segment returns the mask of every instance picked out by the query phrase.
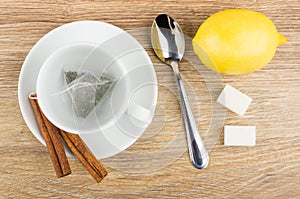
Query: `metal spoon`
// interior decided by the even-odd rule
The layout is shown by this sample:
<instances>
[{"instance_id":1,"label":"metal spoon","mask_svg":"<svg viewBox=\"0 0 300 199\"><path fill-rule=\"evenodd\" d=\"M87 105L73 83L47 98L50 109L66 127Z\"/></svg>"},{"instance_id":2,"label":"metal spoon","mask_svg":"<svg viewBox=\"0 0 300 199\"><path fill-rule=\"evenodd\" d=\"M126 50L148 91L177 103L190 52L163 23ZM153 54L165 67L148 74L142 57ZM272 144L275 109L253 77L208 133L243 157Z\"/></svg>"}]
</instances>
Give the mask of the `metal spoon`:
<instances>
[{"instance_id":1,"label":"metal spoon","mask_svg":"<svg viewBox=\"0 0 300 199\"><path fill-rule=\"evenodd\" d=\"M190 158L192 163L196 168L201 169L206 168L208 164L209 160L208 153L200 136L196 123L189 105L188 99L186 95L182 80L180 75L178 66L183 56L185 48L185 44L184 35L178 23L169 16L165 14L161 14L156 17L154 21L152 26L151 33L152 46L156 54L161 61L171 66L176 77L177 84L179 88L181 101L181 105L185 127Z\"/></svg>"}]
</instances>

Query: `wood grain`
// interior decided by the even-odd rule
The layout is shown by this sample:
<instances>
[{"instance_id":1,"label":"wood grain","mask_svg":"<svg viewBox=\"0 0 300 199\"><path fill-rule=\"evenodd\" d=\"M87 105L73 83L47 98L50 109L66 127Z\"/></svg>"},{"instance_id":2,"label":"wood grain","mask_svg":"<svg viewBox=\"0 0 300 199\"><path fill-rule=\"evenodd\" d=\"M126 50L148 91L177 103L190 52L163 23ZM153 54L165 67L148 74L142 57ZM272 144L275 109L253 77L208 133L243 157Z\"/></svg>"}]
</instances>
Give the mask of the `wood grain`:
<instances>
[{"instance_id":1,"label":"wood grain","mask_svg":"<svg viewBox=\"0 0 300 199\"><path fill-rule=\"evenodd\" d=\"M2 0L0 4L0 149L0 198L162 198L300 198L300 67L299 63L300 47L300 0L232 1L227 0L219 1L210 0L204 1L193 0L181 1L155 1L151 0L135 1L24 1ZM168 13L178 20L187 36L193 37L201 23L210 15L220 10L237 7L253 9L262 12L272 19L279 31L288 38L289 42L278 48L275 57L269 65L260 71L248 75L238 76L222 75L223 82L231 84L254 99L244 118L227 111L225 125L257 125L257 147L223 147L222 135L210 153L211 161L208 168L200 171L193 168L189 162L186 150L171 164L150 172L129 172L110 165L109 159L103 162L108 168L109 175L99 184L95 183L77 160L70 159L73 174L61 179L56 178L46 148L36 140L27 127L19 110L17 95L18 76L23 62L30 49L45 33L65 23L80 20L96 20L108 22L127 30L143 27L149 27L154 17L160 13ZM142 139L128 149L137 153L145 154L157 147L162 140L172 140L175 132L183 132L179 106L175 96L171 91L175 86L170 69L161 65L150 50L150 56L155 65L159 81L163 86L159 87L159 104L165 111L157 111L157 115L168 115L159 135L148 135L147 139ZM205 80L185 61L181 66L183 78L191 85L198 97L192 101L200 106L195 113L200 129L204 131L208 128L210 119L210 99L205 88ZM145 165L150 160L144 159Z\"/></svg>"}]
</instances>

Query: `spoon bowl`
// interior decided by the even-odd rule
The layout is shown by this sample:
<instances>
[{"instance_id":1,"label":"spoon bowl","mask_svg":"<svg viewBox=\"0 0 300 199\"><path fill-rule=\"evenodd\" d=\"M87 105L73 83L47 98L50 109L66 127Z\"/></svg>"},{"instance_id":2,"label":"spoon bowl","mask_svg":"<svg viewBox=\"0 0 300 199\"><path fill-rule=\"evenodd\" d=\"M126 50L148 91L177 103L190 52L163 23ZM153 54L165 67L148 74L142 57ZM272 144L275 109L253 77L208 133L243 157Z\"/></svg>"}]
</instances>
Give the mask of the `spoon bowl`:
<instances>
[{"instance_id":1,"label":"spoon bowl","mask_svg":"<svg viewBox=\"0 0 300 199\"><path fill-rule=\"evenodd\" d=\"M170 65L172 60L176 60L180 62L183 57L185 49L185 42L184 35L181 28L177 22L172 19L172 18L165 14L162 14L157 16L153 23L152 28L152 45L153 49L160 60Z\"/></svg>"}]
</instances>

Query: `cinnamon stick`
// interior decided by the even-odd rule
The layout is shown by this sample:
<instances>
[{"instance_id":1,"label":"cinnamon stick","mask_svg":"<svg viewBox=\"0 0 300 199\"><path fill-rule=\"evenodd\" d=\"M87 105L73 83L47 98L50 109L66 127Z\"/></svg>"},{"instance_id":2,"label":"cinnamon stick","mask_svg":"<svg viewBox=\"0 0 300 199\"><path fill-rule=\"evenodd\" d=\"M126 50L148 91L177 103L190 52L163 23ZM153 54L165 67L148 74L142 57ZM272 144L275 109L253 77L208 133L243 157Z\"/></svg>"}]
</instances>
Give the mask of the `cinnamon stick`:
<instances>
[{"instance_id":1,"label":"cinnamon stick","mask_svg":"<svg viewBox=\"0 0 300 199\"><path fill-rule=\"evenodd\" d=\"M62 177L67 175L71 173L71 170L65 152L59 133L59 129L52 124L45 116L40 109L37 99L36 94L31 94L29 97L30 102L34 111L37 121L43 137L46 143L46 145L52 161L57 177Z\"/></svg>"},{"instance_id":2,"label":"cinnamon stick","mask_svg":"<svg viewBox=\"0 0 300 199\"><path fill-rule=\"evenodd\" d=\"M106 170L103 166L96 158L85 144L83 140L81 139L79 135L66 132L60 129L60 133L63 138L65 142L73 153L74 153L83 165L96 181L99 182L107 175L107 171Z\"/></svg>"}]
</instances>

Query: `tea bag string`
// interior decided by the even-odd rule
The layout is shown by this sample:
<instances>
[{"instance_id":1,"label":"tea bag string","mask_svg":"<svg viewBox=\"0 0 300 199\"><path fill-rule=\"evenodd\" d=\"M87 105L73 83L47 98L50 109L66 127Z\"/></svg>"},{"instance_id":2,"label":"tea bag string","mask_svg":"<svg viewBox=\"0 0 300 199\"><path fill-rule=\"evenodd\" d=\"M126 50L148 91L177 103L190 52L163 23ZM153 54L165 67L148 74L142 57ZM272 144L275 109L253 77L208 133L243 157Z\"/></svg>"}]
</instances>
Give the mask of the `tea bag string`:
<instances>
[{"instance_id":1,"label":"tea bag string","mask_svg":"<svg viewBox=\"0 0 300 199\"><path fill-rule=\"evenodd\" d=\"M78 82L74 83L65 89L61 91L54 93L51 95L49 96L54 96L65 93L66 92L74 88L74 87L78 88L91 87L95 92L96 90L96 86L100 86L111 82L109 81L105 81L96 83L82 82Z\"/></svg>"},{"instance_id":2,"label":"tea bag string","mask_svg":"<svg viewBox=\"0 0 300 199\"><path fill-rule=\"evenodd\" d=\"M121 58L130 54L133 53L140 51L142 51L145 49L141 47L139 47L129 50L125 51L127 52L122 53L109 62L105 67L104 71L101 73L104 74L106 70L116 62L121 59ZM104 49L101 45L97 47L94 49L99 48L105 50L105 47Z\"/></svg>"}]
</instances>

